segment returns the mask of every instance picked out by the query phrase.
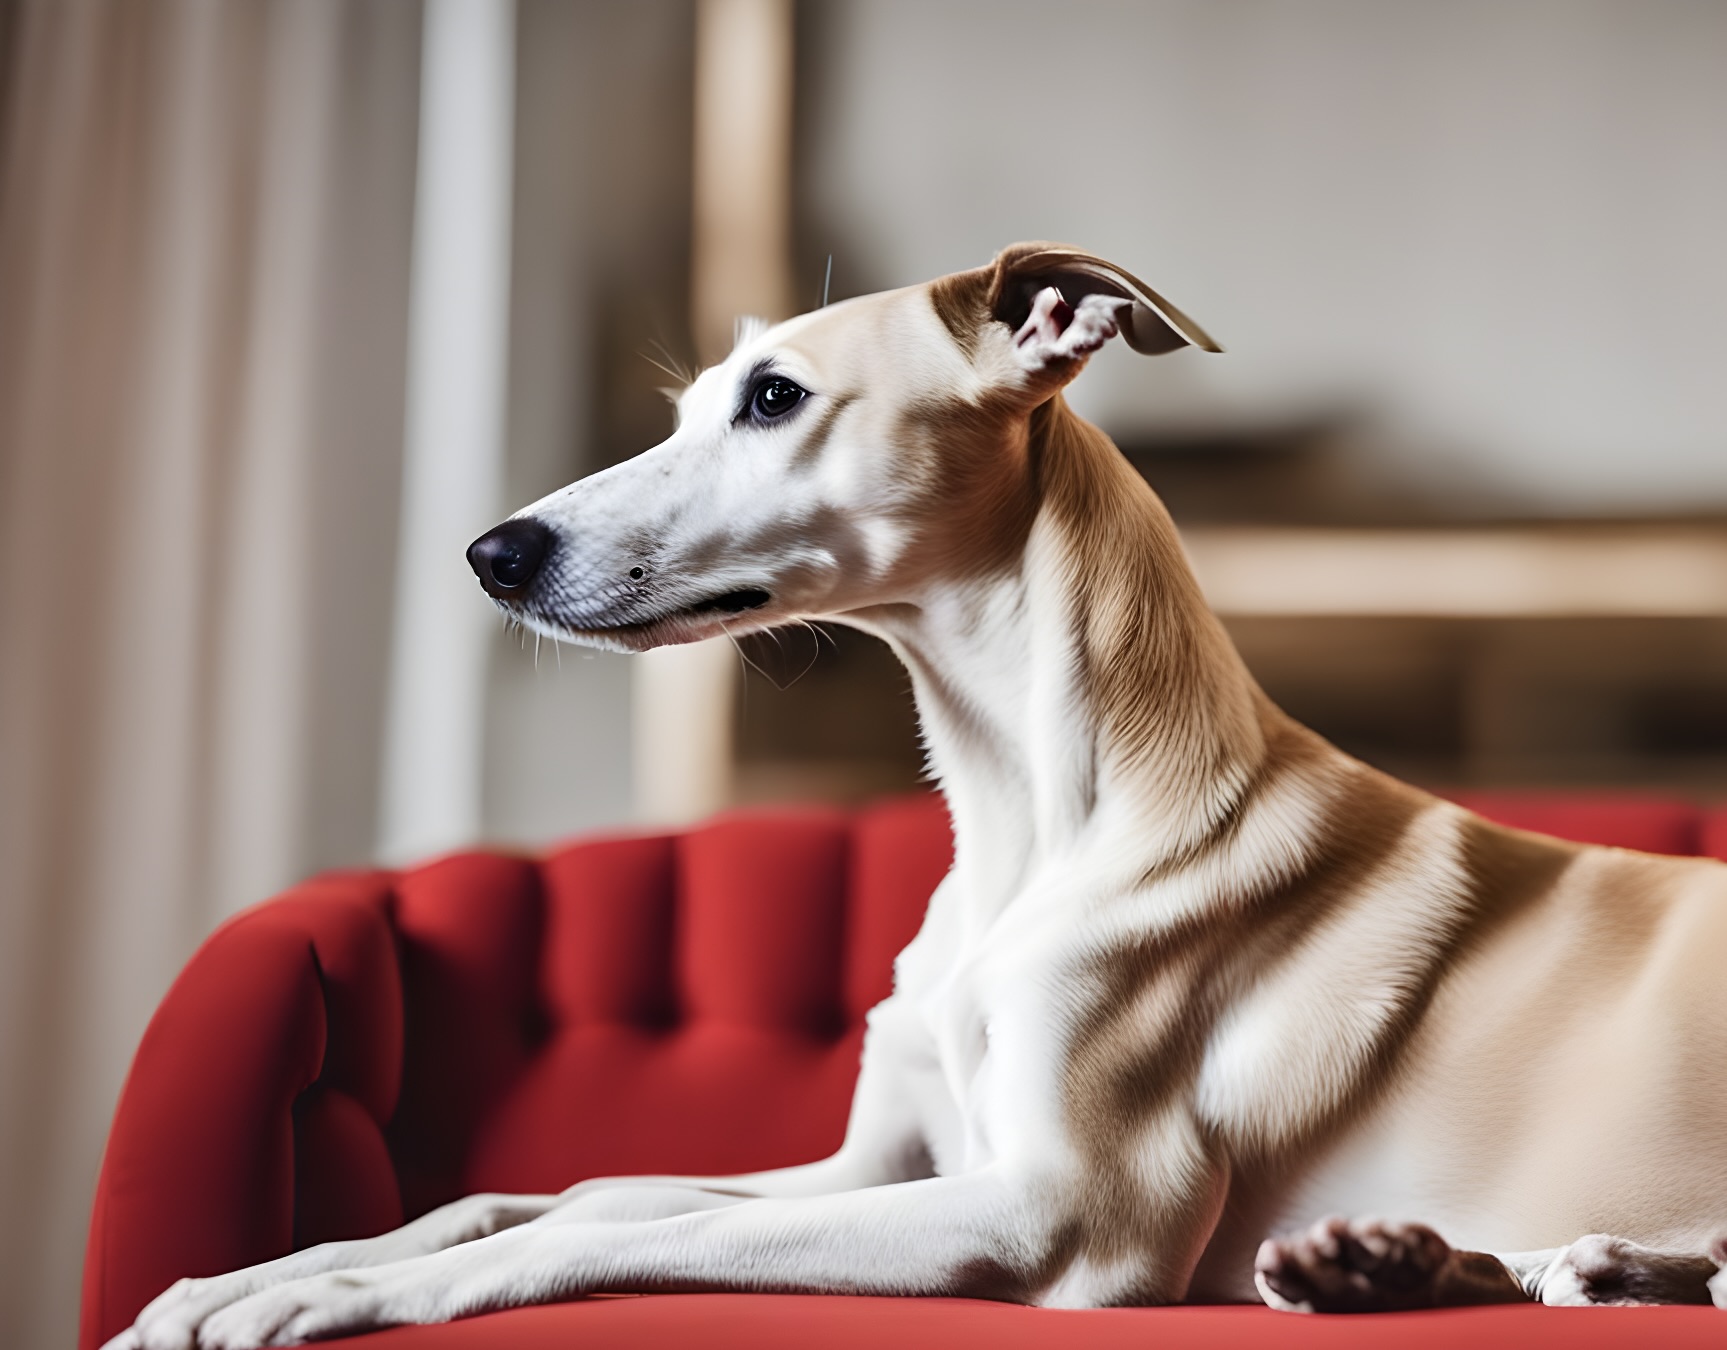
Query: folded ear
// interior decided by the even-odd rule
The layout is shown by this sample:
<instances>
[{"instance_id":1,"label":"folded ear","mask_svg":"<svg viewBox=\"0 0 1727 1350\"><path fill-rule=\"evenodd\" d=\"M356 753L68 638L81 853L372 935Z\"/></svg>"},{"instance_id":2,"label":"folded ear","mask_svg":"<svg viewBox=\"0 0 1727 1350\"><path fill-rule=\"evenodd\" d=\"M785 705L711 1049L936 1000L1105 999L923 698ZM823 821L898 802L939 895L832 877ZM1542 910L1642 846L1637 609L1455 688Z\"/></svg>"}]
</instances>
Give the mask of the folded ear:
<instances>
[{"instance_id":1,"label":"folded ear","mask_svg":"<svg viewBox=\"0 0 1727 1350\"><path fill-rule=\"evenodd\" d=\"M1003 250L995 260L988 306L992 319L1005 323L1016 336L1025 331L1037 308L1040 293L1053 288L1072 310L1093 309L1113 311L1115 326L1132 349L1147 355L1163 354L1191 345L1208 352L1219 352L1223 349L1192 319L1131 273L1090 253L1066 246L1046 243L1020 243ZM1090 307L1083 303L1093 296L1097 298Z\"/></svg>"}]
</instances>

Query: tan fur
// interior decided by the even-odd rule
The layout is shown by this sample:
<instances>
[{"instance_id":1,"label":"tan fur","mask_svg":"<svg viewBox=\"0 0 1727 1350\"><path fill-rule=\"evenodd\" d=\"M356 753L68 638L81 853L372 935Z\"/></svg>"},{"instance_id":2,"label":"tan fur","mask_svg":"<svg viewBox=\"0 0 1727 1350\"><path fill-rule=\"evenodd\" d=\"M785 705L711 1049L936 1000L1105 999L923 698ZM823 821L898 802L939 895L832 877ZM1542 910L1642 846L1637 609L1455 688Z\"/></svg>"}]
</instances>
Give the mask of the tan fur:
<instances>
[{"instance_id":1,"label":"tan fur","mask_svg":"<svg viewBox=\"0 0 1727 1350\"><path fill-rule=\"evenodd\" d=\"M1202 835L1228 810L1229 798L1214 795L1237 787L1263 754L1256 706L1259 696L1221 626L1209 611L1182 553L1173 523L1155 495L1102 432L1073 413L1058 393L1031 415L1032 457L1043 506L1056 536L1090 700L1122 789L1192 801L1190 830Z\"/></svg>"},{"instance_id":2,"label":"tan fur","mask_svg":"<svg viewBox=\"0 0 1727 1350\"><path fill-rule=\"evenodd\" d=\"M1222 847L1268 785L1291 774L1315 786L1330 802L1312 856L1277 887L1097 954L1073 979L1094 991L1070 1035L1064 1088L1069 1121L1093 1172L1075 1250L1098 1260L1170 1261L1163 1207L1207 1206L1206 1174L1233 1174L1248 1206L1267 1175L1286 1176L1392 1113L1431 1119L1436 1162L1485 1203L1490 1189L1514 1189L1507 1207L1535 1215L1527 1231L1554 1245L1598 1228L1651 1241L1699 1242L1727 1217L1724 1149L1705 1159L1696 1131L1727 1112L1727 868L1580 847L1499 828L1353 762L1269 706L1203 600L1163 506L1103 433L1071 412L1056 388L1025 417L1038 526L1055 538L1083 679L1114 791L1141 795L1184 816L1171 852L1147 870L1194 865ZM1278 977L1299 994L1298 972L1322 924L1334 924L1343 943L1374 924L1363 891L1390 868L1411 893L1438 886L1410 918L1421 926L1414 969L1335 1078L1279 1103L1283 1121L1245 1133L1169 1115L1192 1090L1216 1020L1255 984ZM1046 246L1020 246L986 268L931 284L931 306L968 360L986 362L1008 272ZM1706 1087L1621 1059L1617 1084L1588 1069L1543 1063L1543 1050L1579 1060L1600 1037L1685 1057ZM1694 1102L1662 1131L1635 1137L1612 1123L1649 1114L1626 1106L1624 1087L1656 1082ZM1633 1031L1539 1026L1563 1008L1593 1022L1580 1002L1590 996L1637 1014ZM969 458L992 429L969 403L948 424L978 418L975 436L942 440ZM1703 1204L1684 1194L1697 1166L1714 1174ZM1309 993L1321 1009L1334 993L1316 964ZM1493 1273L1461 1284L1489 1298L1505 1281ZM1011 553L1020 530L1016 515L990 556ZM1017 463L1013 436L995 436L1003 463ZM1521 989L1513 1007L1483 985ZM1547 973L1510 969L1520 951ZM963 478L944 499L964 511ZM1685 1008L1700 1024L1660 1020ZM1675 929L1696 933L1699 945L1677 944ZM1147 1149L1166 1164L1148 1176Z\"/></svg>"},{"instance_id":3,"label":"tan fur","mask_svg":"<svg viewBox=\"0 0 1727 1350\"><path fill-rule=\"evenodd\" d=\"M930 283L926 288L931 305L946 331L968 360L975 356L985 325L991 320L990 303L995 284L997 268L992 266L944 276Z\"/></svg>"},{"instance_id":4,"label":"tan fur","mask_svg":"<svg viewBox=\"0 0 1727 1350\"><path fill-rule=\"evenodd\" d=\"M1017 425L1011 408L997 401L972 404L914 399L899 419L896 441L907 472L927 476L929 489L919 494L913 524L919 543L904 556L902 567L909 576L934 570L949 577L984 577L1019 565L1038 508L1029 468L1029 445L1022 425ZM942 503L939 513L927 510L930 503Z\"/></svg>"}]
</instances>

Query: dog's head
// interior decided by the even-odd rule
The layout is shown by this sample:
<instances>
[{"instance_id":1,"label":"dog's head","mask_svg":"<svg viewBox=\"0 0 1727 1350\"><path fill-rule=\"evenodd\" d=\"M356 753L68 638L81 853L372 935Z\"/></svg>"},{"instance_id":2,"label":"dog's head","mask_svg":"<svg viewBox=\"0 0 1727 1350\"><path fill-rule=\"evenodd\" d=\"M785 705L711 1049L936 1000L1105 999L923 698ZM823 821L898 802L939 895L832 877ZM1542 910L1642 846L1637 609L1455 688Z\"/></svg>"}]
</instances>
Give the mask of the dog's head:
<instances>
[{"instance_id":1,"label":"dog's head","mask_svg":"<svg viewBox=\"0 0 1727 1350\"><path fill-rule=\"evenodd\" d=\"M1189 345L1219 350L1201 328L1129 273L1081 250L1023 243L1005 250L991 265L918 286L838 303L771 327L745 325L729 358L702 373L677 399L677 429L661 445L539 500L473 543L467 555L487 592L510 614L549 636L632 651L911 601L930 580L1013 564L1035 511L1035 485L1027 454L1031 416L1077 374L1091 352L1118 333L1138 351L1156 355Z\"/></svg>"}]
</instances>

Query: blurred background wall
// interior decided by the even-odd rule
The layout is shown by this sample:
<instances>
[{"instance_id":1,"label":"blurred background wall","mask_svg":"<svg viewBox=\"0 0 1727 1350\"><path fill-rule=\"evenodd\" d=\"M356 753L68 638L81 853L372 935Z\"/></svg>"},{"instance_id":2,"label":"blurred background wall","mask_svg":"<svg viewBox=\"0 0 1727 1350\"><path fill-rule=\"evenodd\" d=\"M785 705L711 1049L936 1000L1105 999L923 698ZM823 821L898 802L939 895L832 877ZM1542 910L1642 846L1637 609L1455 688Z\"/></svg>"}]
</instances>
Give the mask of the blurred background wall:
<instances>
[{"instance_id":1,"label":"blurred background wall","mask_svg":"<svg viewBox=\"0 0 1727 1350\"><path fill-rule=\"evenodd\" d=\"M0 1335L27 1348L70 1339L88 1199L113 1098L149 1011L191 948L220 918L313 870L471 842L535 843L579 829L675 816L647 782L702 781L705 805L791 795L848 799L915 783L919 764L902 680L886 651L843 633L748 645L768 679L721 653L666 683L641 662L526 644L497 625L458 563L469 536L415 495L414 447L428 239L498 233L496 328L465 375L477 403L469 510L482 523L665 435L664 363L693 359L692 303L742 269L742 254L707 248L713 174L789 185L745 200L744 250L775 239L760 308L813 306L831 253L835 299L976 264L1014 238L1070 239L1142 273L1223 337L1228 357L1102 355L1074 391L1172 504L1212 596L1272 694L1353 750L1431 783L1620 784L1714 796L1727 784L1727 260L1727 9L1698 0L1570 0L1413 4L783 0L267 0L0 0L0 1213ZM400 767L422 740L469 756L460 811L418 814ZM764 79L788 83L788 138L716 131ZM419 546L448 559L445 622L403 624ZM490 188L426 221L428 154L463 159ZM668 691L723 718L718 735L645 741ZM430 716L413 712L401 684L447 660L473 663ZM765 75L715 35L751 31L791 52ZM432 134L434 93L445 123L501 128L491 151ZM433 32L491 35L452 43L434 79Z\"/></svg>"},{"instance_id":2,"label":"blurred background wall","mask_svg":"<svg viewBox=\"0 0 1727 1350\"><path fill-rule=\"evenodd\" d=\"M1546 513L1688 509L1727 502L1720 375L1727 273L1717 242L1727 221L1727 16L1718 4L1590 0L1466 0L1437 6L1352 0L1043 4L1030 0L881 0L816 6L806 13L801 162L805 275L830 248L846 290L906 283L972 263L1014 237L1070 239L1138 268L1221 335L1230 359L1139 363L1117 350L1089 371L1075 398L1120 438L1347 413L1374 423L1374 472L1465 509Z\"/></svg>"}]
</instances>

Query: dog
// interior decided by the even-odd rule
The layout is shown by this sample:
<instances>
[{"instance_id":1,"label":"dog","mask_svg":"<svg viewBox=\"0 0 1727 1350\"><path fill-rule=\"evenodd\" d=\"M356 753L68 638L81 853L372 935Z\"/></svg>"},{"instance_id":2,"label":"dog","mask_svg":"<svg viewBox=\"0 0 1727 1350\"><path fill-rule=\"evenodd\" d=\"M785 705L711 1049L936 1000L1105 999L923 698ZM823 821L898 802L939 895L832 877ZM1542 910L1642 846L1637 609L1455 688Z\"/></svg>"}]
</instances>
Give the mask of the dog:
<instances>
[{"instance_id":1,"label":"dog","mask_svg":"<svg viewBox=\"0 0 1727 1350\"><path fill-rule=\"evenodd\" d=\"M1103 433L1070 410L1062 390L1112 337L1146 354L1218 347L1198 325L1124 269L1075 248L1022 243L981 268L742 330L734 352L680 394L676 432L655 448L539 501L476 541L468 555L485 589L509 616L553 638L630 652L819 617L884 638L909 668L929 756L952 811L956 855L868 1028L845 1144L825 1161L750 1176L603 1178L546 1196L471 1196L373 1239L327 1245L224 1276L181 1282L151 1304L113 1346L241 1350L607 1292L703 1289L977 1297L1065 1307L1255 1300L1292 1310L1372 1310L1490 1302L1727 1304L1727 978L1727 865L1564 843L1498 827L1357 762L1285 716L1260 691L1203 599L1163 506Z\"/></svg>"}]
</instances>

